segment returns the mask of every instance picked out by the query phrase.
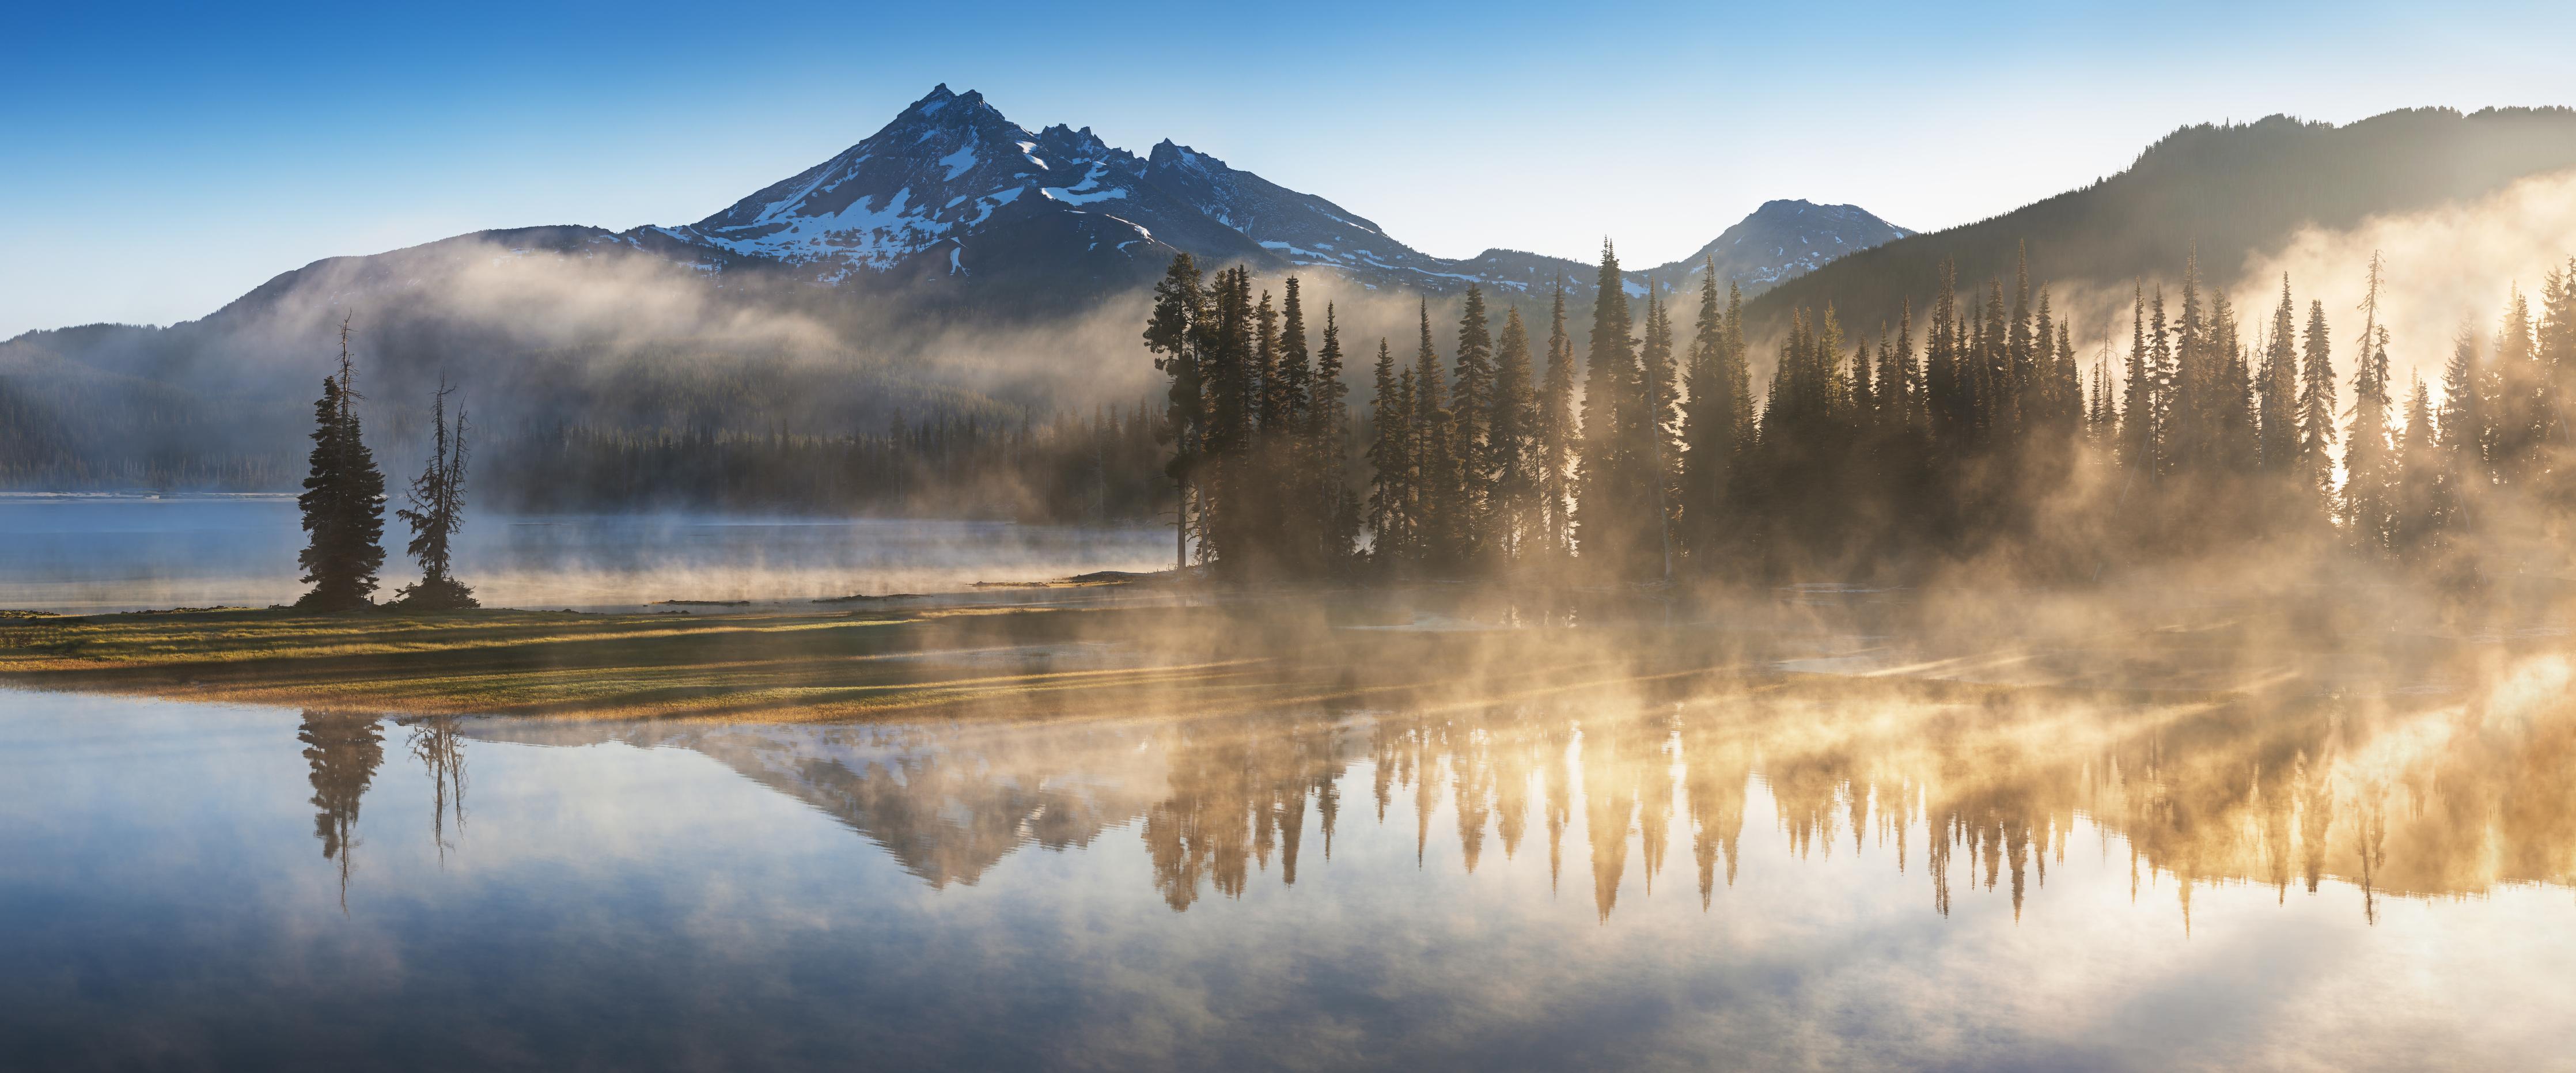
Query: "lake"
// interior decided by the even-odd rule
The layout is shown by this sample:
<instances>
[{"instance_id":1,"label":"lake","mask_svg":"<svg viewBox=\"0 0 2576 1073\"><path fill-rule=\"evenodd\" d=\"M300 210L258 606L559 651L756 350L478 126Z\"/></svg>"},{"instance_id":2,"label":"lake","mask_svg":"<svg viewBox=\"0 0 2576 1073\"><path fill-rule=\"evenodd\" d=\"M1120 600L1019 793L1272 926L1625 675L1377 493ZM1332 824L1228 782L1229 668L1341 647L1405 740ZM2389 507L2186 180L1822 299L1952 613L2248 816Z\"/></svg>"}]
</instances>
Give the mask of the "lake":
<instances>
[{"instance_id":1,"label":"lake","mask_svg":"<svg viewBox=\"0 0 2576 1073\"><path fill-rule=\"evenodd\" d=\"M835 1069L2568 1068L2576 1064L2576 671L2560 616L2310 646L2201 593L2161 593L2156 622L2188 611L2193 628L2005 639L1994 622L2065 617L2045 601L1922 619L1926 595L1827 587L1783 590L1761 629L1743 608L1674 618L1627 595L1539 613L1465 586L1302 612L1308 656L1263 655L1253 630L1286 604L1239 596L1156 638L963 632L863 657L925 684L1052 681L1004 706L845 724L792 721L763 702L697 720L466 717L208 704L194 681L163 698L0 689L0 1067L38 1069ZM496 603L622 607L659 599L778 601L1158 565L1167 534L939 522L569 518L478 521L465 575ZM0 497L0 605L71 610L291 599L294 514L282 498ZM1168 664L1194 673L1154 687L1108 673ZM860 631L913 614L874 608L828 620ZM1086 613L1110 623L1167 614L1147 604ZM1946 638L1888 636L1911 620L1950 623ZM790 655L718 648L724 666Z\"/></svg>"},{"instance_id":2,"label":"lake","mask_svg":"<svg viewBox=\"0 0 2576 1073\"><path fill-rule=\"evenodd\" d=\"M1157 570L1170 566L1170 529L1027 526L1004 522L779 518L654 514L650 515L470 516L457 544L457 572L488 606L627 610L661 601L801 601L858 594L955 591L979 581L1043 580L1096 570ZM193 606L261 606L292 602L302 591L296 559L305 542L291 495L76 495L0 493L0 607L79 613ZM417 577L417 567L400 555L400 522L388 518L384 595Z\"/></svg>"},{"instance_id":3,"label":"lake","mask_svg":"<svg viewBox=\"0 0 2576 1073\"><path fill-rule=\"evenodd\" d=\"M2017 707L1845 700L1795 689L1678 702L1525 704L1414 712L1301 707L1238 714L842 725L413 718L47 693L0 694L0 1051L18 1068L1710 1068L2563 1068L2576 1051L2575 795L2563 768L2576 732L2562 696L2499 692L2466 717L2455 707L2304 701L2264 715L2209 702Z\"/></svg>"}]
</instances>

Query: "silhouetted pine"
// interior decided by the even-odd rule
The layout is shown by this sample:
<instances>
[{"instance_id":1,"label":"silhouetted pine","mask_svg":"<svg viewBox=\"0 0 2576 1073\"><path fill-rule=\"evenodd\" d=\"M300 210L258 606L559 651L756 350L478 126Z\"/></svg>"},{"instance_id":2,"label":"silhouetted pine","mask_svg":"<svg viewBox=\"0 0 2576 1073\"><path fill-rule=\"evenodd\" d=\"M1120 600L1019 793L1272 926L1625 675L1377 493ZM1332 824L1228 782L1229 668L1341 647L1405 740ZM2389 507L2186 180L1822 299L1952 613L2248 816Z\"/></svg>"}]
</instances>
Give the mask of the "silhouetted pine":
<instances>
[{"instance_id":1,"label":"silhouetted pine","mask_svg":"<svg viewBox=\"0 0 2576 1073\"><path fill-rule=\"evenodd\" d=\"M348 349L349 328L343 321L339 372L325 379L323 393L317 400L309 474L298 502L309 543L299 557L303 581L313 586L295 605L303 610L338 611L371 605L384 557L382 546L384 481L365 442L355 406L363 398L354 386L353 362Z\"/></svg>"},{"instance_id":2,"label":"silhouetted pine","mask_svg":"<svg viewBox=\"0 0 2576 1073\"><path fill-rule=\"evenodd\" d=\"M1209 394L1209 428L1204 447L1214 475L1200 504L1203 523L1201 557L1236 577L1247 561L1242 552L1249 535L1260 530L1250 505L1263 492L1253 454L1262 398L1255 310L1248 270L1238 267L1218 272L1213 285L1213 313L1203 339Z\"/></svg>"},{"instance_id":3,"label":"silhouetted pine","mask_svg":"<svg viewBox=\"0 0 2576 1073\"><path fill-rule=\"evenodd\" d=\"M2260 467L2260 444L2253 379L2233 310L2223 291L2212 292L2209 349L2211 353L2211 381L2206 402L2211 411L2209 425L2212 447L2209 465L2214 472L2233 474L2251 473Z\"/></svg>"},{"instance_id":4,"label":"silhouetted pine","mask_svg":"<svg viewBox=\"0 0 2576 1073\"><path fill-rule=\"evenodd\" d=\"M2485 486L2491 478L2486 451L2492 434L2486 419L2486 394L2489 385L2480 361L2479 344L2474 329L2464 324L2455 337L2453 355L2445 366L2438 443L2448 457L2451 479L2466 493L2469 488Z\"/></svg>"},{"instance_id":5,"label":"silhouetted pine","mask_svg":"<svg viewBox=\"0 0 2576 1073\"><path fill-rule=\"evenodd\" d=\"M2549 386L2553 377L2542 364L2529 302L2517 287L2509 292L2507 305L2489 349L2488 393L2489 464L2503 484L2519 483L2536 472L2545 464L2540 455L2553 427Z\"/></svg>"},{"instance_id":6,"label":"silhouetted pine","mask_svg":"<svg viewBox=\"0 0 2576 1073\"><path fill-rule=\"evenodd\" d=\"M2148 322L2149 364L2153 389L2147 414L2153 432L2148 455L2153 474L2160 479L2175 474L2181 467L2191 444L2191 430L2183 422L2184 373L2180 365L2179 334L2169 326L2164 296L2160 285L2150 300Z\"/></svg>"},{"instance_id":7,"label":"silhouetted pine","mask_svg":"<svg viewBox=\"0 0 2576 1073\"><path fill-rule=\"evenodd\" d=\"M1487 554L1499 465L1490 444L1497 371L1485 297L1479 287L1470 283L1464 299L1454 366L1452 449L1458 456L1460 469L1459 507L1464 513L1457 526L1465 542L1464 559L1471 564Z\"/></svg>"},{"instance_id":8,"label":"silhouetted pine","mask_svg":"<svg viewBox=\"0 0 2576 1073\"><path fill-rule=\"evenodd\" d=\"M467 456L467 413L460 407L451 428L445 404L453 389L442 382L433 399L433 436L431 457L407 490L409 506L396 513L413 531L406 552L422 566L422 579L398 591L396 605L408 610L439 611L478 607L470 589L452 577L453 536L462 527Z\"/></svg>"},{"instance_id":9,"label":"silhouetted pine","mask_svg":"<svg viewBox=\"0 0 2576 1073\"><path fill-rule=\"evenodd\" d=\"M2439 556L2441 540L2452 517L2439 449L2436 445L2433 413L2428 387L2419 375L2414 379L2405 409L2397 462L2398 474L2391 528L2391 546L2400 557L2426 562Z\"/></svg>"},{"instance_id":10,"label":"silhouetted pine","mask_svg":"<svg viewBox=\"0 0 2576 1073\"><path fill-rule=\"evenodd\" d=\"M1347 476L1349 421L1346 385L1343 381L1344 361L1335 309L1328 303L1322 348L1318 354L1307 421L1307 449L1314 478L1309 488L1309 508L1319 520L1316 563L1328 575L1345 570L1354 550L1359 517Z\"/></svg>"},{"instance_id":11,"label":"silhouetted pine","mask_svg":"<svg viewBox=\"0 0 2576 1073\"><path fill-rule=\"evenodd\" d=\"M1538 535L1535 556L1552 563L1573 553L1573 479L1578 431L1574 411L1575 357L1568 332L1562 280L1554 295L1545 372L1539 389L1535 438L1537 453L1536 472L1539 489Z\"/></svg>"},{"instance_id":12,"label":"silhouetted pine","mask_svg":"<svg viewBox=\"0 0 2576 1073\"><path fill-rule=\"evenodd\" d=\"M1658 575L1669 579L1673 568L1672 507L1677 494L1678 454L1675 442L1681 424L1674 354L1674 335L1668 311L1658 290L1650 290L1638 354L1642 395L1634 426L1626 435L1639 446L1638 453L1646 467L1650 489L1647 497L1654 511L1653 528L1642 548L1660 559Z\"/></svg>"},{"instance_id":13,"label":"silhouetted pine","mask_svg":"<svg viewBox=\"0 0 2576 1073\"><path fill-rule=\"evenodd\" d=\"M1367 454L1372 466L1372 482L1366 517L1372 537L1372 560L1384 570L1395 570L1409 555L1412 452L1408 433L1411 427L1409 388L1400 385L1389 343L1383 337L1374 367L1371 418L1372 439Z\"/></svg>"},{"instance_id":14,"label":"silhouetted pine","mask_svg":"<svg viewBox=\"0 0 2576 1073\"><path fill-rule=\"evenodd\" d=\"M2553 268L2544 277L2542 316L2537 331L2537 357L2549 374L2543 441L2560 452L2576 444L2576 436L2571 436L2569 408L2576 405L2576 258L2570 258L2563 268ZM2576 499L2570 480L2576 478L2561 466L2549 494L2562 502Z\"/></svg>"},{"instance_id":15,"label":"silhouetted pine","mask_svg":"<svg viewBox=\"0 0 2576 1073\"><path fill-rule=\"evenodd\" d=\"M1505 325L1496 348L1494 385L1486 428L1486 464L1492 491L1486 544L1497 562L1510 565L1523 559L1543 521L1540 499L1542 495L1539 400L1526 326L1517 307L1507 307Z\"/></svg>"},{"instance_id":16,"label":"silhouetted pine","mask_svg":"<svg viewBox=\"0 0 2576 1073\"><path fill-rule=\"evenodd\" d=\"M1190 538L1196 531L1196 492L1200 489L1208 428L1204 347L1208 299L1200 272L1187 253L1177 253L1155 290L1153 307L1144 334L1145 346L1154 356L1155 366L1170 379L1163 423L1156 436L1173 450L1165 470L1176 488L1176 570L1188 567Z\"/></svg>"},{"instance_id":17,"label":"silhouetted pine","mask_svg":"<svg viewBox=\"0 0 2576 1073\"><path fill-rule=\"evenodd\" d=\"M2040 346L2047 344L2045 333L2034 329L2032 303L2032 287L2028 266L2026 242L2017 247L2014 288L2008 324L2004 336L2004 386L1995 403L1994 425L2007 437L2015 439L2036 426L2036 415L2032 413L2034 389L2040 378Z\"/></svg>"},{"instance_id":18,"label":"silhouetted pine","mask_svg":"<svg viewBox=\"0 0 2576 1073\"><path fill-rule=\"evenodd\" d=\"M1947 460L1956 460L1965 453L1975 419L1969 362L1959 343L1959 317L1956 289L1956 265L1943 261L1926 338L1926 409L1933 448Z\"/></svg>"},{"instance_id":19,"label":"silhouetted pine","mask_svg":"<svg viewBox=\"0 0 2576 1073\"><path fill-rule=\"evenodd\" d=\"M1683 548L1703 572L1718 569L1737 527L1731 517L1736 476L1745 461L1753 428L1750 381L1737 317L1741 309L1740 291L1730 281L1728 305L1718 306L1713 258L1704 265L1700 306L1690 353L1683 418L1678 528Z\"/></svg>"},{"instance_id":20,"label":"silhouetted pine","mask_svg":"<svg viewBox=\"0 0 2576 1073\"><path fill-rule=\"evenodd\" d=\"M1651 482L1634 433L1644 418L1643 383L1630 330L1631 318L1625 284L1614 249L1605 241L1598 272L1596 298L1582 403L1581 444L1573 518L1576 553L1598 569L1617 575L1632 570L1643 544L1640 531L1655 518Z\"/></svg>"},{"instance_id":21,"label":"silhouetted pine","mask_svg":"<svg viewBox=\"0 0 2576 1073\"><path fill-rule=\"evenodd\" d=\"M2283 273L2280 302L2276 305L2264 344L2260 367L2255 374L2258 397L2259 451L2261 468L2268 474L2285 477L2295 474L2300 453L2299 415L2299 380L2296 341L2295 309L2288 275Z\"/></svg>"},{"instance_id":22,"label":"silhouetted pine","mask_svg":"<svg viewBox=\"0 0 2576 1073\"><path fill-rule=\"evenodd\" d=\"M2358 548L2374 553L2385 553L2392 545L2397 473L2388 424L2392 403L2387 328L2375 319L2383 272L2380 258L2374 253L2365 303L2361 350L2353 380L2354 399L2345 434L2344 468L2346 473L2341 513L2348 535Z\"/></svg>"},{"instance_id":23,"label":"silhouetted pine","mask_svg":"<svg viewBox=\"0 0 2576 1073\"><path fill-rule=\"evenodd\" d=\"M2332 508L2334 493L2334 446L2340 441L2336 420L2338 388L2331 358L2331 338L2321 301L2312 300L2302 337L2302 358L2298 404L2298 461L2295 467L2301 484L2318 497L2318 502Z\"/></svg>"}]
</instances>

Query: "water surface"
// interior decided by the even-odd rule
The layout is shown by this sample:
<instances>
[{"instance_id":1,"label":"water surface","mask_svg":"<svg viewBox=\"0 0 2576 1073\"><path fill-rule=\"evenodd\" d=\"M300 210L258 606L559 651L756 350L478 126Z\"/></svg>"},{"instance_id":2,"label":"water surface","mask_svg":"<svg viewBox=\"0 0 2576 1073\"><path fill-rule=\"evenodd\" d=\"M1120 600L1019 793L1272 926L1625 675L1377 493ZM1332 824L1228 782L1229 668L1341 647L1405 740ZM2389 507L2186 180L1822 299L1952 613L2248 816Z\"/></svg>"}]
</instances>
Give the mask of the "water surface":
<instances>
[{"instance_id":1,"label":"water surface","mask_svg":"<svg viewBox=\"0 0 2576 1073\"><path fill-rule=\"evenodd\" d=\"M1794 678L1727 695L1395 711L1297 707L1256 713L846 726L388 718L58 694L0 693L0 1053L32 1068L1694 1068L1748 1066L2027 1068L2564 1068L2575 1051L2576 807L2563 663L2520 668L2522 686L2472 698L1981 702L1967 695L1848 690Z\"/></svg>"},{"instance_id":2,"label":"water surface","mask_svg":"<svg viewBox=\"0 0 2576 1073\"><path fill-rule=\"evenodd\" d=\"M1169 566L1169 529L1027 526L991 521L778 518L688 514L504 516L475 513L457 539L458 574L488 606L616 610L662 602L803 601L848 595L956 591L979 581L1039 580L1104 569L1151 570ZM193 606L261 606L290 602L303 591L295 558L305 542L291 495L95 495L0 493L0 607L81 613ZM386 595L417 576L417 567L400 556L400 523L388 517Z\"/></svg>"}]
</instances>

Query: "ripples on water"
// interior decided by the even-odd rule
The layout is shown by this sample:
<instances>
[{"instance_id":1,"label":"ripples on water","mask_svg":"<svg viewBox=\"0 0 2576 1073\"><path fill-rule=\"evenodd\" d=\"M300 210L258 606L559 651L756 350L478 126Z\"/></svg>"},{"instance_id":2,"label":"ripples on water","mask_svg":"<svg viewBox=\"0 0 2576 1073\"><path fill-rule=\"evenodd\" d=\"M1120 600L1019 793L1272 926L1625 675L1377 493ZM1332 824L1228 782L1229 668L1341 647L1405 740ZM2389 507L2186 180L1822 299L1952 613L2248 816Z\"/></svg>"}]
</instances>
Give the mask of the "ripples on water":
<instances>
[{"instance_id":1,"label":"ripples on water","mask_svg":"<svg viewBox=\"0 0 2576 1073\"><path fill-rule=\"evenodd\" d=\"M2563 1064L2576 1045L2576 896L2576 722L2560 657L2521 657L2473 695L2166 700L1788 677L1649 702L1610 698L1399 711L1296 707L1245 715L850 726L378 718L38 694L8 694L0 759L0 1051L50 1064L1157 1067L2255 1066L2508 1068Z\"/></svg>"}]
</instances>

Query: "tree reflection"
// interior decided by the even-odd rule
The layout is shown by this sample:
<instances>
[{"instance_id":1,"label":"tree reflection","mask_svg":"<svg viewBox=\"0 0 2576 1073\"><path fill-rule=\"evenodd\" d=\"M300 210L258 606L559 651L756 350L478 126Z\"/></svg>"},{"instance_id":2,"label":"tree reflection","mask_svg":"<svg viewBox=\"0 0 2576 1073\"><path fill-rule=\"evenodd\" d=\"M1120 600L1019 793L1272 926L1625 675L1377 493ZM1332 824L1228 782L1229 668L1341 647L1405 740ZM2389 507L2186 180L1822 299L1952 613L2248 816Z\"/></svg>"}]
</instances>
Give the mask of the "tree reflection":
<instances>
[{"instance_id":1,"label":"tree reflection","mask_svg":"<svg viewBox=\"0 0 2576 1073\"><path fill-rule=\"evenodd\" d=\"M2521 688L2474 696L2164 695L1993 687L1892 678L1708 677L1579 693L1537 690L1510 703L1404 703L1356 714L1330 707L1094 722L858 729L732 727L655 731L825 808L935 885L966 881L1025 844L1064 849L1131 823L1146 848L1152 886L1175 912L1209 897L1238 898L1275 865L1280 887L1312 883L1311 843L1332 860L1342 793L1367 785L1377 826L1411 842L1418 869L1446 869L1444 851L1480 880L1543 835L1551 887L1588 869L1595 919L1607 923L1624 900L1655 896L1676 840L1688 844L1701 909L1715 913L1719 891L1742 880L1748 831L1769 815L1786 860L1893 868L1928 889L1930 911L1946 915L1980 895L2019 918L2044 896L2072 835L2088 833L2131 860L2133 898L2173 882L2174 913L2187 928L2194 896L2214 884L2263 884L2281 901L2336 880L2360 892L2363 917L2375 922L2386 898L2472 894L2510 883L2570 883L2576 868L2576 706L2556 690ZM439 727L414 742L436 777ZM325 812L325 850L336 855L347 834ZM316 804L331 800L316 744ZM442 791L462 799L461 767Z\"/></svg>"},{"instance_id":2,"label":"tree reflection","mask_svg":"<svg viewBox=\"0 0 2576 1073\"><path fill-rule=\"evenodd\" d=\"M309 768L310 802L317 810L314 827L325 859L337 862L341 907L345 910L361 801L384 757L381 724L373 715L306 710L297 734Z\"/></svg>"},{"instance_id":3,"label":"tree reflection","mask_svg":"<svg viewBox=\"0 0 2576 1073\"><path fill-rule=\"evenodd\" d=\"M433 841L443 865L447 851L452 848L447 829L451 816L455 831L461 836L466 820L465 803L466 777L462 739L454 716L435 716L410 724L408 746L412 755L421 761L431 782L433 793L432 829Z\"/></svg>"}]
</instances>

